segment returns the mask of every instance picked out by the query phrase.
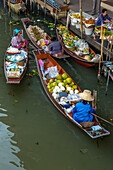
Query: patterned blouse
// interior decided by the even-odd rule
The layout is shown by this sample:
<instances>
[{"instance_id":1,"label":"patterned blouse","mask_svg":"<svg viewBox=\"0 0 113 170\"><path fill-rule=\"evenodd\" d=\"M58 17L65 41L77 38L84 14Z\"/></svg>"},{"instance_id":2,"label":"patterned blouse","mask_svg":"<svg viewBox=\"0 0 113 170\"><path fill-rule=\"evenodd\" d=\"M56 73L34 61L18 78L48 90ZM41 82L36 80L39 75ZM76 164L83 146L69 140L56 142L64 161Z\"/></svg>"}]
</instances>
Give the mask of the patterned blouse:
<instances>
[{"instance_id":1,"label":"patterned blouse","mask_svg":"<svg viewBox=\"0 0 113 170\"><path fill-rule=\"evenodd\" d=\"M11 41L11 45L14 47L16 47L20 45L22 41L25 41L23 37L21 35L18 37L19 36L14 36Z\"/></svg>"}]
</instances>

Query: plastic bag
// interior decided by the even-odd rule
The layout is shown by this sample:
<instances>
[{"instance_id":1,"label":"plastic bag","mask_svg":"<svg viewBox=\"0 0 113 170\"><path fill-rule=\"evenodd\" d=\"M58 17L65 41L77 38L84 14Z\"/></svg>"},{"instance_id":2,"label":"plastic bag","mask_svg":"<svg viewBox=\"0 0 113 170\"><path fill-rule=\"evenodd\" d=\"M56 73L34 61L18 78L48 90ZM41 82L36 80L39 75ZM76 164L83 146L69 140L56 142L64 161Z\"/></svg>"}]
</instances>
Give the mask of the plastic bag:
<instances>
[{"instance_id":1,"label":"plastic bag","mask_svg":"<svg viewBox=\"0 0 113 170\"><path fill-rule=\"evenodd\" d=\"M52 67L54 66L48 68L49 72L49 76L52 78L56 78L56 77L59 73L58 74L58 70L57 66Z\"/></svg>"}]
</instances>

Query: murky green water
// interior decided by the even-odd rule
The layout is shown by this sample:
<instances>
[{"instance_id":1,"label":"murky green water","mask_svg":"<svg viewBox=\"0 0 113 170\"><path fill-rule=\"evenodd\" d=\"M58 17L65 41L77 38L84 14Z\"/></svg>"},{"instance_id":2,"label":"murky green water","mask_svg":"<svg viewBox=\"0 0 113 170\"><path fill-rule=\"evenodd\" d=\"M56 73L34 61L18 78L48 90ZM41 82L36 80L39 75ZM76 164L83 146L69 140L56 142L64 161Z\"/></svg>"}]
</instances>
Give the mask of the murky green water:
<instances>
[{"instance_id":1,"label":"murky green water","mask_svg":"<svg viewBox=\"0 0 113 170\"><path fill-rule=\"evenodd\" d=\"M0 170L14 170L18 169L35 170L104 170L113 170L113 127L105 123L106 128L111 131L111 135L100 139L93 140L83 132L77 127L71 123L64 117L61 114L53 105L48 98L41 84L39 77L35 76L32 78L25 76L21 83L18 85L7 85L5 79L3 66L4 62L4 57L5 51L7 47L10 42L10 38L13 32L13 29L17 27L19 28L23 28L21 24L17 26L11 26L8 24L10 20L8 14L4 15L1 7L0 16L0 105ZM82 90L87 89L93 90L94 89L98 90L98 106L97 113L102 117L108 120L113 117L113 103L112 105L113 97L113 82L110 81L108 94L109 95L105 96L105 78L101 77L101 82L99 85L97 82L97 69L93 68L86 68L76 63L71 59L66 60L57 60L60 65L67 71L78 84ZM31 54L30 56L29 63L29 67L26 73L30 73L34 68L36 71L36 66L34 58ZM42 27L54 36L53 30L49 31L46 24L38 22ZM52 21L46 15L44 19ZM39 18L43 19L44 15L40 15ZM26 35L25 34L25 38L28 39ZM13 17L17 17L15 14ZM110 117L107 116L110 114Z\"/></svg>"}]
</instances>

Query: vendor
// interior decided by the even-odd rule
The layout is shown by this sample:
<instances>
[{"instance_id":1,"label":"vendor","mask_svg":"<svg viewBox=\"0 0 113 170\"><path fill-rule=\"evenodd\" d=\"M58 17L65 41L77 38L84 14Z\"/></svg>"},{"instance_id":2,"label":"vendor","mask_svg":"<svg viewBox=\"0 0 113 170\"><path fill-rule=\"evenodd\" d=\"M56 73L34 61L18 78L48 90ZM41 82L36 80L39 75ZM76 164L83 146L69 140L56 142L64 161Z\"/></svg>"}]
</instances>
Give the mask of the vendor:
<instances>
[{"instance_id":1,"label":"vendor","mask_svg":"<svg viewBox=\"0 0 113 170\"><path fill-rule=\"evenodd\" d=\"M51 43L49 49L49 53L53 55L51 56L61 56L62 54L62 47L60 42L58 41L56 41L56 37L52 37L51 39Z\"/></svg>"},{"instance_id":2,"label":"vendor","mask_svg":"<svg viewBox=\"0 0 113 170\"><path fill-rule=\"evenodd\" d=\"M84 122L89 122L93 121L93 115L89 114L92 113L94 113L95 112L93 108L92 108L90 104L88 104L89 101L93 101L94 99L92 95L91 97L91 91L87 90L84 90L83 93L79 93L79 97L84 100L76 104L72 111L73 117L73 119L79 123Z\"/></svg>"},{"instance_id":3,"label":"vendor","mask_svg":"<svg viewBox=\"0 0 113 170\"><path fill-rule=\"evenodd\" d=\"M21 30L15 29L14 31L14 35L11 41L11 45L12 47L21 48L25 48L26 46L27 44L28 46L28 41L24 39L21 35Z\"/></svg>"},{"instance_id":4,"label":"vendor","mask_svg":"<svg viewBox=\"0 0 113 170\"><path fill-rule=\"evenodd\" d=\"M96 23L95 22L95 27L98 26L100 26L106 23L110 23L112 20L108 15L107 13L107 9L103 9L101 14L99 16Z\"/></svg>"}]
</instances>

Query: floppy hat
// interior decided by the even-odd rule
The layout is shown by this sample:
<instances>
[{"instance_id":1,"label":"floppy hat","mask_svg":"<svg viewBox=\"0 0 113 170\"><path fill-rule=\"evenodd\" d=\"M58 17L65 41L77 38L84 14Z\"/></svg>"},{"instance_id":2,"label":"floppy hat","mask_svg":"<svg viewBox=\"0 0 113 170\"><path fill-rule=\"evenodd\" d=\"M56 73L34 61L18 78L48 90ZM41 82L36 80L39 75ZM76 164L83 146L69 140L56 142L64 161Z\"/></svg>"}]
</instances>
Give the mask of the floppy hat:
<instances>
[{"instance_id":1,"label":"floppy hat","mask_svg":"<svg viewBox=\"0 0 113 170\"><path fill-rule=\"evenodd\" d=\"M84 90L83 93L80 93L78 94L81 99L88 101L93 101L94 99L95 98L91 95L91 91L89 90Z\"/></svg>"},{"instance_id":2,"label":"floppy hat","mask_svg":"<svg viewBox=\"0 0 113 170\"><path fill-rule=\"evenodd\" d=\"M15 35L16 35L22 30L15 29L14 31Z\"/></svg>"}]
</instances>

